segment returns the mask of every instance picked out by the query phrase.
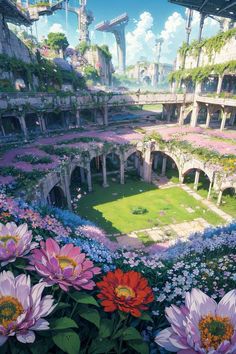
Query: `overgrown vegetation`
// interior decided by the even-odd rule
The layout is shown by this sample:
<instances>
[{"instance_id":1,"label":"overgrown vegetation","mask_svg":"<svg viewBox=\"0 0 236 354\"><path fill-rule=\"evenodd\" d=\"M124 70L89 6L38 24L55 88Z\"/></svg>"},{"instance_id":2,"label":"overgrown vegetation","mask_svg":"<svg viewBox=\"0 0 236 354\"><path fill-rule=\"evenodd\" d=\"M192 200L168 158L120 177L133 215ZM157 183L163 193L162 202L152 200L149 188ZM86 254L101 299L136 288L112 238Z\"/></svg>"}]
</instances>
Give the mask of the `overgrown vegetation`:
<instances>
[{"instance_id":1,"label":"overgrown vegetation","mask_svg":"<svg viewBox=\"0 0 236 354\"><path fill-rule=\"evenodd\" d=\"M181 80L191 80L196 83L197 82L201 82L209 77L209 76L214 75L224 75L230 73L235 72L236 68L236 59L231 61L220 64L209 65L192 69L185 69L172 72L168 77L170 82L176 81L177 82L181 82Z\"/></svg>"},{"instance_id":2,"label":"overgrown vegetation","mask_svg":"<svg viewBox=\"0 0 236 354\"><path fill-rule=\"evenodd\" d=\"M85 81L83 77L78 76L76 72L70 72L63 70L52 62L41 57L39 53L38 53L34 62L30 63L26 63L21 60L16 58L12 58L4 54L0 54L0 69L3 71L12 73L15 78L22 77L25 81L27 87L28 85L28 89L32 89L44 92L50 92L55 91L60 89L63 82L69 82L73 85L74 89L85 88ZM0 86L1 86L4 92L10 92L14 90L14 87L6 80L1 80ZM34 81L35 76L38 80L38 87L35 86Z\"/></svg>"},{"instance_id":3,"label":"overgrown vegetation","mask_svg":"<svg viewBox=\"0 0 236 354\"><path fill-rule=\"evenodd\" d=\"M233 28L225 32L221 32L215 36L212 37L207 39L203 39L203 40L199 42L195 40L188 46L185 41L182 46L181 46L179 50L179 54L183 57L187 55L190 56L197 57L200 50L203 50L211 61L212 57L215 53L219 53L224 46L227 42L228 41L236 35L236 28Z\"/></svg>"}]
</instances>

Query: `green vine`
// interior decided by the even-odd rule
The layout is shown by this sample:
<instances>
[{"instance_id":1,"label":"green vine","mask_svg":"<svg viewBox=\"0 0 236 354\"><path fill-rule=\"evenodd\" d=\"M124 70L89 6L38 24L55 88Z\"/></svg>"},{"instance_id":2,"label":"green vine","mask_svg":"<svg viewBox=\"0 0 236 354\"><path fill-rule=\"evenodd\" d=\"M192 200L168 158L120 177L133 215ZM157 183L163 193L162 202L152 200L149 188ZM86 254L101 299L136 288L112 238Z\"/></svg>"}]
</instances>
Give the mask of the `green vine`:
<instances>
[{"instance_id":1,"label":"green vine","mask_svg":"<svg viewBox=\"0 0 236 354\"><path fill-rule=\"evenodd\" d=\"M212 58L213 54L218 53L220 52L227 42L228 41L236 35L236 28L233 28L225 32L221 32L215 36L211 37L212 38L202 40L201 42L196 41L196 40L192 42L189 46L185 42L180 48L178 52L182 58L183 57L187 55L195 58L197 57L200 49L201 49L205 52L210 60Z\"/></svg>"},{"instance_id":2,"label":"green vine","mask_svg":"<svg viewBox=\"0 0 236 354\"><path fill-rule=\"evenodd\" d=\"M181 80L191 80L196 83L197 82L201 82L208 78L211 75L223 75L234 72L236 69L236 60L231 61L227 62L221 64L209 65L192 69L186 69L175 71L170 74L168 78L170 82L181 82Z\"/></svg>"}]
</instances>

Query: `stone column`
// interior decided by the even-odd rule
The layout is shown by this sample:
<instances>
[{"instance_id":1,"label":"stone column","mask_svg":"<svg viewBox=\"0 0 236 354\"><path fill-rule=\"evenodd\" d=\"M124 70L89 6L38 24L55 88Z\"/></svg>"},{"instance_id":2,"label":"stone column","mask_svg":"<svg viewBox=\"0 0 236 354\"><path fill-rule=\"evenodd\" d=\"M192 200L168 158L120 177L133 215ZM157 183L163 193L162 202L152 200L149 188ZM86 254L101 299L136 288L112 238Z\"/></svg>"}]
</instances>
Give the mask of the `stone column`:
<instances>
[{"instance_id":1,"label":"stone column","mask_svg":"<svg viewBox=\"0 0 236 354\"><path fill-rule=\"evenodd\" d=\"M85 183L86 179L85 178L85 171L83 167L80 167L80 174L81 182L84 183Z\"/></svg>"},{"instance_id":2,"label":"stone column","mask_svg":"<svg viewBox=\"0 0 236 354\"><path fill-rule=\"evenodd\" d=\"M102 165L103 181L103 186L104 188L108 187L107 178L106 163L106 156L104 153L102 156Z\"/></svg>"},{"instance_id":3,"label":"stone column","mask_svg":"<svg viewBox=\"0 0 236 354\"><path fill-rule=\"evenodd\" d=\"M146 144L145 149L143 161L143 178L145 182L150 183L151 183L152 179L152 169L151 152L151 143L147 143L149 144Z\"/></svg>"},{"instance_id":4,"label":"stone column","mask_svg":"<svg viewBox=\"0 0 236 354\"><path fill-rule=\"evenodd\" d=\"M3 136L6 136L5 130L3 124L2 117L0 114L0 126Z\"/></svg>"},{"instance_id":5,"label":"stone column","mask_svg":"<svg viewBox=\"0 0 236 354\"><path fill-rule=\"evenodd\" d=\"M19 116L19 120L21 127L22 131L26 139L28 137L28 133L26 124L25 119L25 114L23 113Z\"/></svg>"},{"instance_id":6,"label":"stone column","mask_svg":"<svg viewBox=\"0 0 236 354\"><path fill-rule=\"evenodd\" d=\"M107 126L108 126L108 107L106 104L104 107L104 125Z\"/></svg>"},{"instance_id":7,"label":"stone column","mask_svg":"<svg viewBox=\"0 0 236 354\"><path fill-rule=\"evenodd\" d=\"M211 193L213 185L214 177L214 173L211 181L210 181L208 193L207 198L207 200L210 200L211 196Z\"/></svg>"},{"instance_id":8,"label":"stone column","mask_svg":"<svg viewBox=\"0 0 236 354\"><path fill-rule=\"evenodd\" d=\"M43 113L38 113L38 118L41 132L45 132L47 129L46 130L46 125Z\"/></svg>"},{"instance_id":9,"label":"stone column","mask_svg":"<svg viewBox=\"0 0 236 354\"><path fill-rule=\"evenodd\" d=\"M211 110L209 106L207 108L207 113L206 126L204 127L209 128L210 124L211 116Z\"/></svg>"},{"instance_id":10,"label":"stone column","mask_svg":"<svg viewBox=\"0 0 236 354\"><path fill-rule=\"evenodd\" d=\"M154 154L153 167L154 170L157 170L158 164L158 155Z\"/></svg>"},{"instance_id":11,"label":"stone column","mask_svg":"<svg viewBox=\"0 0 236 354\"><path fill-rule=\"evenodd\" d=\"M90 162L87 166L87 179L88 191L91 192L92 190L92 180L91 171Z\"/></svg>"},{"instance_id":12,"label":"stone column","mask_svg":"<svg viewBox=\"0 0 236 354\"><path fill-rule=\"evenodd\" d=\"M190 123L191 127L195 127L197 126L197 122L199 110L200 108L197 102L195 102L193 108L192 114L191 121Z\"/></svg>"},{"instance_id":13,"label":"stone column","mask_svg":"<svg viewBox=\"0 0 236 354\"><path fill-rule=\"evenodd\" d=\"M182 176L180 172L179 177L179 181L182 185L184 182L184 177L183 174Z\"/></svg>"},{"instance_id":14,"label":"stone column","mask_svg":"<svg viewBox=\"0 0 236 354\"><path fill-rule=\"evenodd\" d=\"M80 110L77 110L76 113L76 128L80 128L81 126L81 121Z\"/></svg>"},{"instance_id":15,"label":"stone column","mask_svg":"<svg viewBox=\"0 0 236 354\"><path fill-rule=\"evenodd\" d=\"M179 116L179 120L178 122L179 126L185 125L184 124L184 120L185 106L183 105L181 105L180 110Z\"/></svg>"},{"instance_id":16,"label":"stone column","mask_svg":"<svg viewBox=\"0 0 236 354\"><path fill-rule=\"evenodd\" d=\"M163 157L162 166L161 176L164 177L166 174L167 161L167 157Z\"/></svg>"},{"instance_id":17,"label":"stone column","mask_svg":"<svg viewBox=\"0 0 236 354\"><path fill-rule=\"evenodd\" d=\"M171 120L172 109L171 105L169 105L167 111L167 122L168 124Z\"/></svg>"},{"instance_id":18,"label":"stone column","mask_svg":"<svg viewBox=\"0 0 236 354\"><path fill-rule=\"evenodd\" d=\"M223 80L223 76L221 75L220 74L218 78L217 91L217 95L219 96L221 92Z\"/></svg>"},{"instance_id":19,"label":"stone column","mask_svg":"<svg viewBox=\"0 0 236 354\"><path fill-rule=\"evenodd\" d=\"M97 109L95 108L93 112L94 118L94 122L97 123Z\"/></svg>"},{"instance_id":20,"label":"stone column","mask_svg":"<svg viewBox=\"0 0 236 354\"><path fill-rule=\"evenodd\" d=\"M223 191L220 190L218 197L217 204L217 206L220 206L221 204L223 195Z\"/></svg>"},{"instance_id":21,"label":"stone column","mask_svg":"<svg viewBox=\"0 0 236 354\"><path fill-rule=\"evenodd\" d=\"M220 130L223 131L225 128L225 126L227 118L227 113L224 109L223 112L221 124Z\"/></svg>"},{"instance_id":22,"label":"stone column","mask_svg":"<svg viewBox=\"0 0 236 354\"><path fill-rule=\"evenodd\" d=\"M198 170L196 170L195 175L194 186L194 190L198 190L198 186L200 177L200 171Z\"/></svg>"},{"instance_id":23,"label":"stone column","mask_svg":"<svg viewBox=\"0 0 236 354\"><path fill-rule=\"evenodd\" d=\"M236 115L235 116L235 111L233 110L230 114L230 119L229 124L230 126L234 126Z\"/></svg>"},{"instance_id":24,"label":"stone column","mask_svg":"<svg viewBox=\"0 0 236 354\"><path fill-rule=\"evenodd\" d=\"M125 182L125 162L123 158L124 157L120 157L120 184L124 184Z\"/></svg>"},{"instance_id":25,"label":"stone column","mask_svg":"<svg viewBox=\"0 0 236 354\"><path fill-rule=\"evenodd\" d=\"M67 168L65 168L61 175L62 184L64 185L65 196L67 201L68 209L71 210L72 210L71 196L70 191L70 177Z\"/></svg>"}]
</instances>

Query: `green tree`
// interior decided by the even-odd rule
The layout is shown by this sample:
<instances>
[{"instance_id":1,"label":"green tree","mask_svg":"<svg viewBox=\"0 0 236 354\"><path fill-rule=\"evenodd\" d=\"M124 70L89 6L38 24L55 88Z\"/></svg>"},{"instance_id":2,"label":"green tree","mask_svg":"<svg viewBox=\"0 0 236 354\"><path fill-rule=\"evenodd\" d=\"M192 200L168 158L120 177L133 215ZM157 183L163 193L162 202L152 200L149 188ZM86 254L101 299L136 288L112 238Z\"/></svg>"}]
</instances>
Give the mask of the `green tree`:
<instances>
[{"instance_id":1,"label":"green tree","mask_svg":"<svg viewBox=\"0 0 236 354\"><path fill-rule=\"evenodd\" d=\"M56 50L58 53L60 49L61 50L64 52L65 50L69 45L68 41L64 33L56 33L52 32L48 34L48 39L47 37L46 43L50 48L51 49Z\"/></svg>"},{"instance_id":2,"label":"green tree","mask_svg":"<svg viewBox=\"0 0 236 354\"><path fill-rule=\"evenodd\" d=\"M84 69L84 75L86 80L91 80L95 83L99 81L100 79L98 72L92 65L87 65Z\"/></svg>"},{"instance_id":3,"label":"green tree","mask_svg":"<svg viewBox=\"0 0 236 354\"><path fill-rule=\"evenodd\" d=\"M74 48L82 54L80 55L84 55L87 49L89 49L89 45L84 41L81 42Z\"/></svg>"}]
</instances>

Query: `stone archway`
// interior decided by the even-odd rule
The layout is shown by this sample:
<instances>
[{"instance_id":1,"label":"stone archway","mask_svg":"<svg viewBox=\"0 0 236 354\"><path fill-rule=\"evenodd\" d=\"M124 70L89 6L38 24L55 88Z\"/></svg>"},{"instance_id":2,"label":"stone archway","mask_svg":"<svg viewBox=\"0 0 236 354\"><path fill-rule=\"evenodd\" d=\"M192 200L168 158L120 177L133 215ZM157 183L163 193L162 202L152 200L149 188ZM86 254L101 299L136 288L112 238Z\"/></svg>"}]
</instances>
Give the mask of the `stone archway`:
<instances>
[{"instance_id":1,"label":"stone archway","mask_svg":"<svg viewBox=\"0 0 236 354\"><path fill-rule=\"evenodd\" d=\"M9 135L22 134L22 131L19 119L15 116L2 116L2 130L4 133L4 135Z\"/></svg>"},{"instance_id":2,"label":"stone archway","mask_svg":"<svg viewBox=\"0 0 236 354\"><path fill-rule=\"evenodd\" d=\"M183 183L189 184L193 189L201 191L203 194L206 198L210 187L211 179L207 172L206 171L200 168L195 168L193 167L186 170L182 173L183 179Z\"/></svg>"},{"instance_id":3,"label":"stone archway","mask_svg":"<svg viewBox=\"0 0 236 354\"><path fill-rule=\"evenodd\" d=\"M179 182L181 171L179 164L176 157L169 153L164 151L163 151L156 150L151 152L151 164L152 172L154 179L158 176L160 179L160 177L164 179L165 178L169 180L171 180L176 183Z\"/></svg>"},{"instance_id":4,"label":"stone archway","mask_svg":"<svg viewBox=\"0 0 236 354\"><path fill-rule=\"evenodd\" d=\"M53 206L60 208L65 208L67 207L67 203L65 195L63 189L59 186L55 185L49 192L47 198L48 203Z\"/></svg>"},{"instance_id":5,"label":"stone archway","mask_svg":"<svg viewBox=\"0 0 236 354\"><path fill-rule=\"evenodd\" d=\"M133 178L134 177L142 177L143 173L143 160L142 153L139 151L135 151L128 156L125 163L125 170L128 175L129 176Z\"/></svg>"}]
</instances>

